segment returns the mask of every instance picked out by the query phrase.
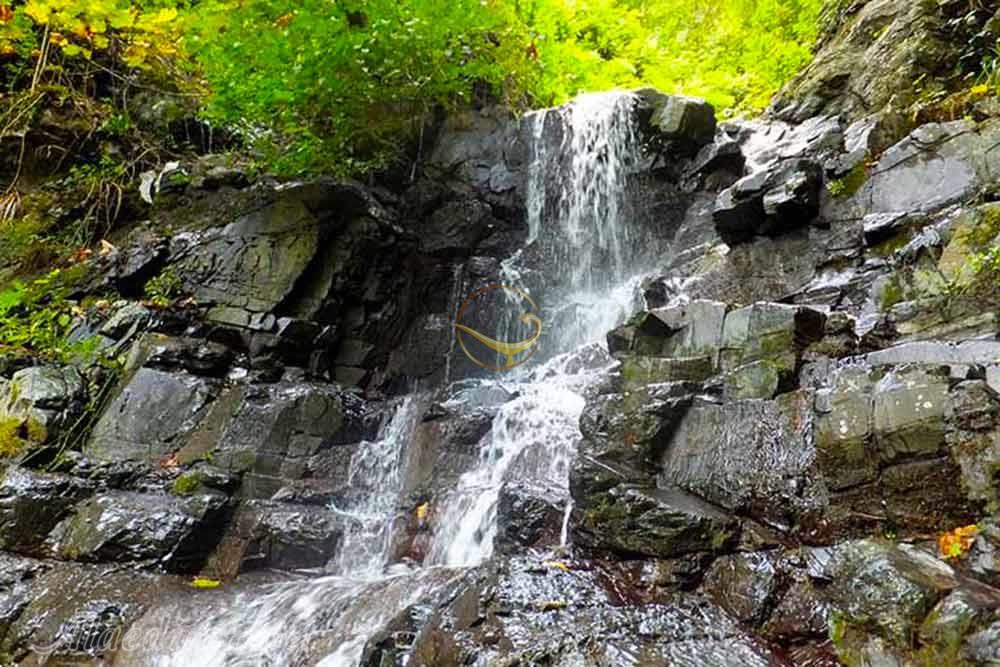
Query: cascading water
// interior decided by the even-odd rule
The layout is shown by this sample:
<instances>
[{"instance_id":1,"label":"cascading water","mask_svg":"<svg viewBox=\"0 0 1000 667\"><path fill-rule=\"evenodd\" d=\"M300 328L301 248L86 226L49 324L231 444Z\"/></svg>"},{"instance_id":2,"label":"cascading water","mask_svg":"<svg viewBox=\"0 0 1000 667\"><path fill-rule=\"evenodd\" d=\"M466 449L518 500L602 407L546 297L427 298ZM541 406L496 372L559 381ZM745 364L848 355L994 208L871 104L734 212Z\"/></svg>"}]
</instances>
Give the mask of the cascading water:
<instances>
[{"instance_id":1,"label":"cascading water","mask_svg":"<svg viewBox=\"0 0 1000 667\"><path fill-rule=\"evenodd\" d=\"M632 113L633 96L619 93L584 96L564 107L527 115L533 142L533 158L527 192L530 243L536 252L520 252L504 263L502 279L507 284L528 290L521 276L540 273L548 342L540 364L521 369L499 381L518 397L502 406L481 446L478 464L462 476L442 515L428 562L456 566L475 565L492 554L498 499L504 483L512 480L533 485L550 497L563 499L568 517L568 469L580 438L578 422L585 403L583 391L607 370L610 363L602 342L606 332L620 322L635 306L636 289L647 244L641 241L641 230L626 215L630 173L638 161L639 143ZM517 327L508 319L500 322L500 340L516 339Z\"/></svg>"},{"instance_id":2,"label":"cascading water","mask_svg":"<svg viewBox=\"0 0 1000 667\"><path fill-rule=\"evenodd\" d=\"M515 397L502 405L482 443L477 464L462 475L455 490L436 509L436 532L423 568L389 565L391 533L400 491L405 449L421 411L421 401L412 396L402 402L376 442L363 444L351 462L349 499L330 509L343 517L347 526L332 576L222 592L212 603L185 610L184 622L167 616L169 606L146 615L125 637L143 647L129 652L126 664L162 667L189 666L320 664L326 667L356 666L367 640L400 611L438 589L462 571L453 568L476 565L492 555L498 500L503 485L512 480L537 487L569 508L568 471L581 436L578 426L586 389L602 377L612 364L603 344L605 334L635 308L639 276L652 248L628 207L629 178L639 160L639 146L632 108L636 100L627 93L587 95L564 107L527 115L533 157L526 194L529 217L529 244L503 265L503 281L533 294L541 305L547 341L536 361L483 384L498 384ZM182 641L157 644L158 631L166 626ZM463 392L456 392L444 407L462 410ZM497 338L508 341L513 324L502 320Z\"/></svg>"}]
</instances>

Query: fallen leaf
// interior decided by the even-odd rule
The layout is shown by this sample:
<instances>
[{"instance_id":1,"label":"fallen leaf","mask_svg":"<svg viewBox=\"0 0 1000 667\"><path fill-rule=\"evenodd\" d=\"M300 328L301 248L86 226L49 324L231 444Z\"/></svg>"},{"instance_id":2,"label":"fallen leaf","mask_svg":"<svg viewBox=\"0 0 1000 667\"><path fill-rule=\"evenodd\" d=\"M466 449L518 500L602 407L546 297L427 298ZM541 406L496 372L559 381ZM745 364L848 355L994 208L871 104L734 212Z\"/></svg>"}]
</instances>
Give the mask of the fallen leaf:
<instances>
[{"instance_id":1,"label":"fallen leaf","mask_svg":"<svg viewBox=\"0 0 1000 667\"><path fill-rule=\"evenodd\" d=\"M565 601L557 600L551 600L547 601L543 601L536 603L536 606L539 611L552 611L564 609L569 605Z\"/></svg>"},{"instance_id":2,"label":"fallen leaf","mask_svg":"<svg viewBox=\"0 0 1000 667\"><path fill-rule=\"evenodd\" d=\"M565 572L569 572L570 568L564 563L560 561L544 561L543 565L550 568L559 569Z\"/></svg>"},{"instance_id":3,"label":"fallen leaf","mask_svg":"<svg viewBox=\"0 0 1000 667\"><path fill-rule=\"evenodd\" d=\"M112 244L106 240L102 239L99 244L99 257L106 257L112 253L117 252L117 248Z\"/></svg>"},{"instance_id":4,"label":"fallen leaf","mask_svg":"<svg viewBox=\"0 0 1000 667\"><path fill-rule=\"evenodd\" d=\"M951 531L942 534L938 540L939 551L942 558L946 558L953 559L962 557L971 549L976 537L978 533L978 527L974 524L957 528Z\"/></svg>"},{"instance_id":5,"label":"fallen leaf","mask_svg":"<svg viewBox=\"0 0 1000 667\"><path fill-rule=\"evenodd\" d=\"M14 19L14 13L10 6L6 5L0 5L0 22L4 23L8 23Z\"/></svg>"},{"instance_id":6,"label":"fallen leaf","mask_svg":"<svg viewBox=\"0 0 1000 667\"><path fill-rule=\"evenodd\" d=\"M180 464L176 454L171 455L161 459L159 464L161 468L170 469L177 468Z\"/></svg>"},{"instance_id":7,"label":"fallen leaf","mask_svg":"<svg viewBox=\"0 0 1000 667\"><path fill-rule=\"evenodd\" d=\"M220 587L222 582L218 580L204 577L195 577L190 584L193 587L199 589L212 589Z\"/></svg>"},{"instance_id":8,"label":"fallen leaf","mask_svg":"<svg viewBox=\"0 0 1000 667\"><path fill-rule=\"evenodd\" d=\"M429 503L424 503L416 507L415 512L416 517L419 521L423 521L427 518L429 511Z\"/></svg>"}]
</instances>

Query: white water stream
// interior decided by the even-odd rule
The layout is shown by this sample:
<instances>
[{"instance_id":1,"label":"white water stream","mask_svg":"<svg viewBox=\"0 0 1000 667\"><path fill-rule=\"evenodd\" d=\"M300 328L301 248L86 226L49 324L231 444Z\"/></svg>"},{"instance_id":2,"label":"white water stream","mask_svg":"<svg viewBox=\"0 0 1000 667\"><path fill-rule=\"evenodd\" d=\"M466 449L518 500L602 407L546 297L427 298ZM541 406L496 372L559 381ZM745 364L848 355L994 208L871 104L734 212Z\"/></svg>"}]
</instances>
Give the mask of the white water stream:
<instances>
[{"instance_id":1,"label":"white water stream","mask_svg":"<svg viewBox=\"0 0 1000 667\"><path fill-rule=\"evenodd\" d=\"M530 242L541 252L523 253L544 266L524 266L521 252L505 264L505 280L517 284L523 270L544 272L545 290L538 295L546 322L547 352L529 365L493 380L516 397L502 405L480 447L478 460L438 508L434 539L424 566L414 569L389 565L391 529L399 500L404 452L420 416L421 402L416 396L405 399L384 426L380 438L361 447L351 464L350 481L360 502L331 508L349 524L334 569L336 576L258 586L205 607L192 607L184 622L164 617L165 611L149 613L129 633L136 642L168 625L180 641L132 650L121 664L163 667L269 666L317 664L327 667L356 666L367 640L397 613L453 577L460 568L477 565L492 554L499 494L504 483L513 480L543 487L564 500L569 514L568 470L580 438L578 422L585 403L584 391L606 373L611 361L604 349L604 335L634 310L643 261L650 248L627 212L627 177L636 164L639 151L630 95L615 93L583 96L568 106L527 115L534 146L527 195ZM445 406L461 410L461 397L456 397Z\"/></svg>"}]
</instances>

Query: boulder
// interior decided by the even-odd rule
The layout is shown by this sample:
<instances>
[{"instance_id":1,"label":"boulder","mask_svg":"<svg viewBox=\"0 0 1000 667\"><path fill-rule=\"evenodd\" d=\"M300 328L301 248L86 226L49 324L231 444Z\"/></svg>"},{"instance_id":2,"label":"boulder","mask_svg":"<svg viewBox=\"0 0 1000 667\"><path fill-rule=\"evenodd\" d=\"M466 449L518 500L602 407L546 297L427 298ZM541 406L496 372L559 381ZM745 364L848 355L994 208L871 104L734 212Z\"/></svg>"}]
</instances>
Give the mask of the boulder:
<instances>
[{"instance_id":1,"label":"boulder","mask_svg":"<svg viewBox=\"0 0 1000 667\"><path fill-rule=\"evenodd\" d=\"M575 506L572 521L574 542L588 548L613 552L620 555L668 558L703 552L711 553L720 551L732 544L738 534L739 524L733 517L690 495L676 489L631 487L626 485L620 485L603 494L599 502Z\"/></svg>"},{"instance_id":2,"label":"boulder","mask_svg":"<svg viewBox=\"0 0 1000 667\"><path fill-rule=\"evenodd\" d=\"M825 499L813 472L814 451L808 441L813 428L812 398L809 393L800 391L782 395L773 401L747 400L725 404L697 403L686 412L661 454L657 485L665 488L678 487L720 508L750 516L770 525L793 526L805 515L822 508Z\"/></svg>"},{"instance_id":3,"label":"boulder","mask_svg":"<svg viewBox=\"0 0 1000 667\"><path fill-rule=\"evenodd\" d=\"M728 372L750 363L767 360L785 383L796 372L803 352L810 344L823 338L825 331L825 315L820 311L807 307L770 303L758 303L729 312L726 317L722 333L721 369Z\"/></svg>"},{"instance_id":4,"label":"boulder","mask_svg":"<svg viewBox=\"0 0 1000 667\"><path fill-rule=\"evenodd\" d=\"M960 120L947 123L931 123L920 126L904 139L886 151L871 171L871 176L855 197L858 206L870 213L914 213L934 211L967 198L981 187L991 182L1000 164L1000 157L990 148L1000 140L1000 120L992 119L978 126L972 120Z\"/></svg>"},{"instance_id":5,"label":"boulder","mask_svg":"<svg viewBox=\"0 0 1000 667\"><path fill-rule=\"evenodd\" d=\"M921 621L939 599L959 586L959 581L953 569L934 556L910 545L896 545L876 540L862 540L842 544L832 549L823 576L830 577L826 595L839 615L841 626L835 633L844 634L845 627L856 626L867 631L862 635L869 638L873 632L891 645L900 648L908 648L912 635L918 631Z\"/></svg>"},{"instance_id":6,"label":"boulder","mask_svg":"<svg viewBox=\"0 0 1000 667\"><path fill-rule=\"evenodd\" d=\"M149 368L140 368L120 391L100 417L84 450L85 454L95 459L109 461L132 460L154 462L177 451L184 442L184 437L197 427L218 390L217 382L183 373L172 373Z\"/></svg>"},{"instance_id":7,"label":"boulder","mask_svg":"<svg viewBox=\"0 0 1000 667\"><path fill-rule=\"evenodd\" d=\"M776 597L781 581L773 552L756 552L752 553L723 556L714 561L706 573L700 590L733 617L742 623L752 625L759 625Z\"/></svg>"},{"instance_id":8,"label":"boulder","mask_svg":"<svg viewBox=\"0 0 1000 667\"><path fill-rule=\"evenodd\" d=\"M87 480L61 474L45 473L9 465L0 481L0 547L11 552L42 556L48 553L44 547L47 536L77 503L94 493L95 485Z\"/></svg>"},{"instance_id":9,"label":"boulder","mask_svg":"<svg viewBox=\"0 0 1000 667\"><path fill-rule=\"evenodd\" d=\"M816 393L816 409L818 413L816 435L817 462L821 473L828 486L835 491L875 480L879 471L878 458L872 438L874 432L873 419L873 396L874 383L865 367L847 366L835 371L827 380L828 384Z\"/></svg>"},{"instance_id":10,"label":"boulder","mask_svg":"<svg viewBox=\"0 0 1000 667\"><path fill-rule=\"evenodd\" d=\"M139 561L154 561L172 571L197 572L219 537L219 522L222 518L222 501L216 496L201 496L186 498L128 492L105 492L78 505L73 515L60 522L50 534L47 546L61 559L89 562L102 561L120 562Z\"/></svg>"},{"instance_id":11,"label":"boulder","mask_svg":"<svg viewBox=\"0 0 1000 667\"><path fill-rule=\"evenodd\" d=\"M713 140L716 128L715 109L702 99L663 94L651 89L645 89L638 92L640 113L648 118L648 122L662 140L670 142L676 151L693 153Z\"/></svg>"},{"instance_id":12,"label":"boulder","mask_svg":"<svg viewBox=\"0 0 1000 667\"><path fill-rule=\"evenodd\" d=\"M12 376L10 381L3 386L4 394L0 399L0 413L25 420L31 420L44 427L48 435L55 435L60 428L68 426L83 408L86 397L86 382L80 371L73 367L33 366L18 371Z\"/></svg>"},{"instance_id":13,"label":"boulder","mask_svg":"<svg viewBox=\"0 0 1000 667\"><path fill-rule=\"evenodd\" d=\"M731 245L748 241L758 235L777 236L810 224L818 214L823 178L822 167L807 159L794 159L780 162L743 178L719 194L713 212L713 218L716 230L723 241Z\"/></svg>"},{"instance_id":14,"label":"boulder","mask_svg":"<svg viewBox=\"0 0 1000 667\"><path fill-rule=\"evenodd\" d=\"M253 499L269 499L288 485L307 477L320 477L326 481L331 492L346 481L350 461L357 443L374 437L377 429L369 408L362 399L333 385L314 383L282 383L268 385L251 385L236 393L222 406L220 397L219 414L206 419L201 427L191 437L186 449L197 446L202 441L212 454L214 465L244 478L239 495Z\"/></svg>"},{"instance_id":15,"label":"boulder","mask_svg":"<svg viewBox=\"0 0 1000 667\"><path fill-rule=\"evenodd\" d=\"M209 570L218 577L233 577L244 572L263 569L293 570L304 568L322 568L335 556L345 530L343 518L324 506L309 506L269 501L250 501L241 505L235 514L209 564Z\"/></svg>"},{"instance_id":16,"label":"boulder","mask_svg":"<svg viewBox=\"0 0 1000 667\"><path fill-rule=\"evenodd\" d=\"M535 547L556 547L560 545L562 529L568 500L557 490L540 488L536 485L508 482L501 487L497 503L497 531L494 541L496 552L506 554L515 553L521 549Z\"/></svg>"},{"instance_id":17,"label":"boulder","mask_svg":"<svg viewBox=\"0 0 1000 667\"><path fill-rule=\"evenodd\" d=\"M949 385L947 376L935 375L920 367L890 371L875 385L873 397L873 427L881 459L888 461L908 457L933 455L940 451L944 444L945 417L951 413L951 402L948 396Z\"/></svg>"}]
</instances>

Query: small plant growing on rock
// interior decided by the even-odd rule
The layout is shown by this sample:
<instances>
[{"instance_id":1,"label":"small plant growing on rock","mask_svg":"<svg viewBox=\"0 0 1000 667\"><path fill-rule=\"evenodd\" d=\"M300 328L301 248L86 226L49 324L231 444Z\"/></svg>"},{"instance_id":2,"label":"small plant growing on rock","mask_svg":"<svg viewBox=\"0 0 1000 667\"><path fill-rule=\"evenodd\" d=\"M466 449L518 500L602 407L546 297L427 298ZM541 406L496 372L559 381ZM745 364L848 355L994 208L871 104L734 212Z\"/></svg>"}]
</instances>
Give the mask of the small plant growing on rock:
<instances>
[{"instance_id":1,"label":"small plant growing on rock","mask_svg":"<svg viewBox=\"0 0 1000 667\"><path fill-rule=\"evenodd\" d=\"M869 175L867 165L863 161L841 178L833 180L827 183L827 190L831 196L839 198L847 198L858 192L867 180Z\"/></svg>"},{"instance_id":2,"label":"small plant growing on rock","mask_svg":"<svg viewBox=\"0 0 1000 667\"><path fill-rule=\"evenodd\" d=\"M169 270L167 270L151 279L147 283L144 290L145 294L151 305L162 309L167 307L181 294L182 286L182 282L176 274Z\"/></svg>"},{"instance_id":3,"label":"small plant growing on rock","mask_svg":"<svg viewBox=\"0 0 1000 667\"><path fill-rule=\"evenodd\" d=\"M174 482L172 486L172 491L174 495L183 496L189 496L195 494L201 483L201 476L196 472L188 472L178 477Z\"/></svg>"}]
</instances>

